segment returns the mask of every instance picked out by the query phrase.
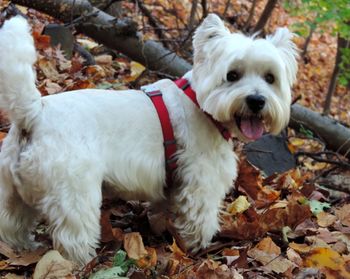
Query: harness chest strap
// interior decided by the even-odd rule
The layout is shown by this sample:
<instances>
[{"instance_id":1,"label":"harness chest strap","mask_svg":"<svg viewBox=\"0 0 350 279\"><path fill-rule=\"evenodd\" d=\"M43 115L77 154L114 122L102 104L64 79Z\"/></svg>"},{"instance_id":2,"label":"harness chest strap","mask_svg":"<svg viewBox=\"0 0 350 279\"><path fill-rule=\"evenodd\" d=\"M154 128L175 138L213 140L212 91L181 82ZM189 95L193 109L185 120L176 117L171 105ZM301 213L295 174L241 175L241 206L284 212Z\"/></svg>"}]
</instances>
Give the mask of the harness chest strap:
<instances>
[{"instance_id":1,"label":"harness chest strap","mask_svg":"<svg viewBox=\"0 0 350 279\"><path fill-rule=\"evenodd\" d=\"M177 80L176 79L175 83L196 105L199 109L200 107L197 100L195 90L194 92L188 80L184 78L181 78ZM209 118L217 128L220 132L226 141L227 141L232 137L229 131L217 121L210 115L208 113L204 112Z\"/></svg>"},{"instance_id":2,"label":"harness chest strap","mask_svg":"<svg viewBox=\"0 0 350 279\"><path fill-rule=\"evenodd\" d=\"M141 88L142 91L150 98L153 103L158 115L162 129L165 154L166 166L166 170L167 184L169 187L172 183L173 170L175 170L177 166L176 161L175 154L177 150L176 145L176 141L174 135L173 128L170 120L169 113L163 99L161 91L151 85L149 85ZM189 83L186 79L182 78L175 81L175 84L195 103L198 108L199 106L197 101L196 94L192 89ZM213 123L218 129L224 138L228 141L231 137L229 131L225 128L218 122L211 117L210 115L206 113Z\"/></svg>"},{"instance_id":3,"label":"harness chest strap","mask_svg":"<svg viewBox=\"0 0 350 279\"><path fill-rule=\"evenodd\" d=\"M162 130L165 156L166 168L166 182L169 187L172 183L172 179L173 171L177 168L175 154L177 149L176 146L176 142L172 126L167 108L165 104L162 96L162 92L158 89L151 86L146 86L141 88L144 93L150 98L157 112L160 122Z\"/></svg>"}]
</instances>

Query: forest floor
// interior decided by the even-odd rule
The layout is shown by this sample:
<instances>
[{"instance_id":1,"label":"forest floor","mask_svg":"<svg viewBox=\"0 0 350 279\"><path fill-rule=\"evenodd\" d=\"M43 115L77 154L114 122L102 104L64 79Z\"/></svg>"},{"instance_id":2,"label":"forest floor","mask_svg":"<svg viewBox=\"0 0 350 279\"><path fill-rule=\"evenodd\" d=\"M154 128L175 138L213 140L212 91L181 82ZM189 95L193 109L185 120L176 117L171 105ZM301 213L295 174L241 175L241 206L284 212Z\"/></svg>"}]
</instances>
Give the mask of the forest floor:
<instances>
[{"instance_id":1,"label":"forest floor","mask_svg":"<svg viewBox=\"0 0 350 279\"><path fill-rule=\"evenodd\" d=\"M215 237L213 245L196 255L189 255L182 251L168 232L158 236L152 232L152 227L163 218L151 214L148 203L137 201L122 201L105 198L102 208L101 222L102 232L101 247L96 258L81 270L72 263L61 258L59 254L51 251L52 247L45 222L39 225L35 233L37 239L45 244L37 251L18 253L0 241L0 276L7 279L22 278L34 278L161 278L221 278L350 278L350 198L350 180L349 171L329 163L315 161L308 157L299 157L297 166L285 172L268 176L246 161L243 143L237 143L237 152L240 158L239 175L232 193L226 197L223 206L221 232ZM42 34L45 25L57 21L32 9L20 7L20 11L28 17L33 29L33 34L37 49L38 60L35 66L37 73L37 85L43 96L65 91L88 88L118 89L137 88L158 79L160 74L149 71L139 64L118 53L112 52L83 35L75 35L75 40L94 56L97 65L85 66L83 58L76 52L69 60L59 48L52 47L48 36ZM321 112L334 64L336 49L336 37L328 32L316 32L311 39L306 56L299 61L298 80L293 89L293 100L315 111ZM191 1L146 0L147 6L166 29L168 41L179 54L191 60L188 54L181 49L181 39L185 36L182 30L189 15ZM287 142L288 152L295 154L300 151L316 153L324 149L324 143L289 129ZM332 100L331 117L350 125L349 95L345 88L339 86ZM266 27L267 33L273 32L277 26L289 26L292 30L294 25L306 21L307 15L292 16L278 4ZM243 25L248 15L251 1L235 1L226 11L227 24L233 32ZM146 38L158 39L149 27L145 19L132 2L123 3L123 14L138 21ZM209 6L209 11L223 15L226 1L217 1ZM6 136L8 124L4 115L1 119L0 140ZM259 1L251 25L257 21L266 1ZM294 40L302 50L306 39L300 36ZM8 5L9 1L0 1L0 9Z\"/></svg>"}]
</instances>

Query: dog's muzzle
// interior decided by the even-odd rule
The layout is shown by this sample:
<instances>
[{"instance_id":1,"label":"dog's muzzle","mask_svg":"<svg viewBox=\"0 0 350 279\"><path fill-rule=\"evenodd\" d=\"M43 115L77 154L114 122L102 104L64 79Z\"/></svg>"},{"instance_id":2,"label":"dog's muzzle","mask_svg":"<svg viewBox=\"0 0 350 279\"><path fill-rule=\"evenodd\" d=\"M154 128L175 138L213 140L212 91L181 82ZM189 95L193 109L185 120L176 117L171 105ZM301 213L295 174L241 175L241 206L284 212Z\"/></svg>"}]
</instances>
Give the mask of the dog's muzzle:
<instances>
[{"instance_id":1,"label":"dog's muzzle","mask_svg":"<svg viewBox=\"0 0 350 279\"><path fill-rule=\"evenodd\" d=\"M246 97L246 102L248 107L253 113L257 113L261 111L264 108L265 104L265 97L261 95L256 95L256 94L254 95L250 95Z\"/></svg>"}]
</instances>

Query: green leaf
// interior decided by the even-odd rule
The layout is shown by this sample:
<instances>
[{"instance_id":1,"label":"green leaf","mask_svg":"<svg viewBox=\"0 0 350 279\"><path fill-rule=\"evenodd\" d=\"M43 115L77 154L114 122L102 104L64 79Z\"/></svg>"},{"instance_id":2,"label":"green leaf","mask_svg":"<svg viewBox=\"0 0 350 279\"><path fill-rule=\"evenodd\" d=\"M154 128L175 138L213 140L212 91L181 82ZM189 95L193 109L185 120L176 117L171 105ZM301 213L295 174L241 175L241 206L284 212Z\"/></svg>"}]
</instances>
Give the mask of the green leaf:
<instances>
[{"instance_id":1,"label":"green leaf","mask_svg":"<svg viewBox=\"0 0 350 279\"><path fill-rule=\"evenodd\" d=\"M320 202L316 200L311 200L309 203L310 209L313 214L316 215L321 212L325 210L326 209L331 208L331 205L329 203L325 202Z\"/></svg>"},{"instance_id":2,"label":"green leaf","mask_svg":"<svg viewBox=\"0 0 350 279\"><path fill-rule=\"evenodd\" d=\"M121 275L125 275L131 266L135 265L135 260L131 259L126 259L127 254L126 252L122 250L118 250L115 255L113 261L113 265L114 267L118 267L123 271L121 274Z\"/></svg>"},{"instance_id":3,"label":"green leaf","mask_svg":"<svg viewBox=\"0 0 350 279\"><path fill-rule=\"evenodd\" d=\"M126 277L121 276L124 272L122 268L118 266L116 266L109 269L107 269L101 270L93 274L88 278L91 279L129 279Z\"/></svg>"},{"instance_id":4,"label":"green leaf","mask_svg":"<svg viewBox=\"0 0 350 279\"><path fill-rule=\"evenodd\" d=\"M113 266L118 266L122 265L125 260L126 260L126 257L127 253L126 252L122 250L118 250L115 255L113 261Z\"/></svg>"},{"instance_id":5,"label":"green leaf","mask_svg":"<svg viewBox=\"0 0 350 279\"><path fill-rule=\"evenodd\" d=\"M314 136L313 137L313 132L302 125L301 124L299 131L300 133L305 135L305 136L309 138L313 138Z\"/></svg>"},{"instance_id":6,"label":"green leaf","mask_svg":"<svg viewBox=\"0 0 350 279\"><path fill-rule=\"evenodd\" d=\"M108 82L101 82L103 83L99 83L96 87L98 89L110 89L114 86L110 83Z\"/></svg>"}]
</instances>

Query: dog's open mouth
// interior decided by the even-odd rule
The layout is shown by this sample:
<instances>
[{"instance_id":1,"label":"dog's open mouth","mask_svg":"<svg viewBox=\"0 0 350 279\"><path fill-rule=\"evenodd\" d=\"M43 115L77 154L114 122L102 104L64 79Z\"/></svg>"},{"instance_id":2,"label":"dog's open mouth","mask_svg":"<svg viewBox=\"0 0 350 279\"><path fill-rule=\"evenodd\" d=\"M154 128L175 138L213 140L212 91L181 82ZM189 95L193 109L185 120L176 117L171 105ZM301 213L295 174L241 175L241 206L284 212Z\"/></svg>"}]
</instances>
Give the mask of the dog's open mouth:
<instances>
[{"instance_id":1,"label":"dog's open mouth","mask_svg":"<svg viewBox=\"0 0 350 279\"><path fill-rule=\"evenodd\" d=\"M265 128L263 120L263 118L258 116L235 116L236 122L239 129L243 135L247 138L251 140L255 140L259 138L263 135Z\"/></svg>"}]
</instances>

